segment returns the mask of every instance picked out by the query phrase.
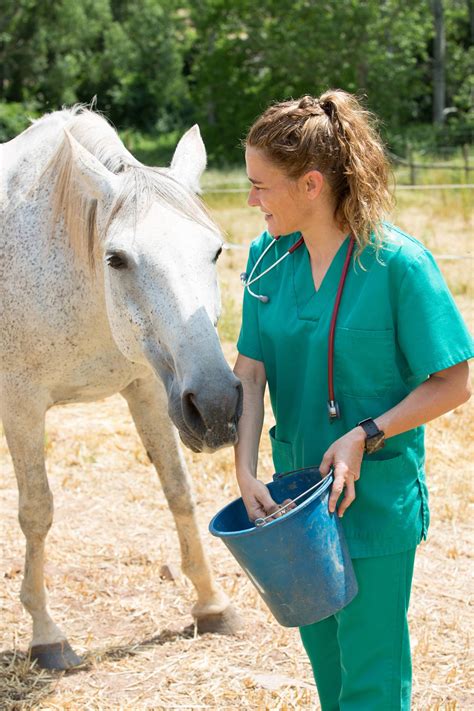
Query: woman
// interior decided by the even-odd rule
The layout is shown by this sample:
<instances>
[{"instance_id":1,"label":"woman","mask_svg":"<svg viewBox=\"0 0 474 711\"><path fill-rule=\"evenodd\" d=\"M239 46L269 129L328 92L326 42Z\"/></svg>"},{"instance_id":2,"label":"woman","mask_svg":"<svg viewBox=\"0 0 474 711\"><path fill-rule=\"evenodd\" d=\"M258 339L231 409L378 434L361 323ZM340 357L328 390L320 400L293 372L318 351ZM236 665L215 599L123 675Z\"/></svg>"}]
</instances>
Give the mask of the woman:
<instances>
[{"instance_id":1,"label":"woman","mask_svg":"<svg viewBox=\"0 0 474 711\"><path fill-rule=\"evenodd\" d=\"M383 220L391 205L388 183L389 167L371 117L353 96L340 90L273 105L252 125L245 142L247 171L251 186L248 204L263 211L268 228L250 247L247 283L235 371L244 386L244 407L235 454L238 483L250 519L265 516L278 509L265 486L256 479L258 452L264 412L264 390L268 381L276 425L270 431L275 471L284 471L319 464L323 476L335 469L329 509L341 517L359 586L357 598L336 615L299 630L312 665L323 711L343 710L384 711L410 708L411 668L407 615L416 546L427 534L429 519L424 470L423 424L465 402L470 396L467 359L473 355L472 341L431 254L419 242ZM338 286L343 289L334 333L334 392L328 390L328 339ZM260 279L256 279L303 237L302 243ZM344 263L349 266L342 286Z\"/></svg>"}]
</instances>

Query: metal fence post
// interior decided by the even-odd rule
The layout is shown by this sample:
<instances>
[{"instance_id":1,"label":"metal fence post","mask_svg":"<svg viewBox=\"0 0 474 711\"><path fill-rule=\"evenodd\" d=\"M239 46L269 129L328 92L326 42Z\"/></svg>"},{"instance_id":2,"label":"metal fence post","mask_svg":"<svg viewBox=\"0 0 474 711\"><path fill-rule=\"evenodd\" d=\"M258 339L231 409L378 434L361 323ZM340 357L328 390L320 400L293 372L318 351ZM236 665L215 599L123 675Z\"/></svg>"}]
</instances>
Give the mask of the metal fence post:
<instances>
[{"instance_id":1,"label":"metal fence post","mask_svg":"<svg viewBox=\"0 0 474 711\"><path fill-rule=\"evenodd\" d=\"M462 145L462 150L464 161L464 167L466 180L468 183L469 179L469 174L470 170L469 161L469 147L466 143Z\"/></svg>"},{"instance_id":2,"label":"metal fence post","mask_svg":"<svg viewBox=\"0 0 474 711\"><path fill-rule=\"evenodd\" d=\"M410 184L416 185L416 168L413 156L413 153L411 144L408 140L406 144L407 160L409 165L410 175Z\"/></svg>"}]
</instances>

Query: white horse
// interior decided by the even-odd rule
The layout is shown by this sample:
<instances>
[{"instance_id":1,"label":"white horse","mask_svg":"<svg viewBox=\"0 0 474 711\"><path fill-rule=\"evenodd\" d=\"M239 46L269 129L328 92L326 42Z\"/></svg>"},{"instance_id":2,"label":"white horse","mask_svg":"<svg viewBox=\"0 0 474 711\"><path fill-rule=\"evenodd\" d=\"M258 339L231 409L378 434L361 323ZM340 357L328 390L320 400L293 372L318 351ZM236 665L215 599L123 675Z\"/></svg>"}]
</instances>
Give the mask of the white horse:
<instances>
[{"instance_id":1,"label":"white horse","mask_svg":"<svg viewBox=\"0 0 474 711\"><path fill-rule=\"evenodd\" d=\"M216 262L222 247L222 237L195 195L206 163L205 149L197 125L180 140L169 169L146 168L125 149L114 129L101 116L80 106L46 115L0 150L0 414L19 485L19 521L26 539L26 558L20 599L34 620L31 653L44 668L66 669L81 662L48 612L43 572L45 538L53 520L53 503L44 463L44 413L55 404L97 400L119 391L126 399L142 441L160 477L166 497L176 523L181 549L183 570L198 591L193 613L200 631L230 631L238 621L224 593L215 585L200 539L186 469L176 433L192 451L210 451L235 443L237 422L241 409L241 386L224 359L216 332L220 300L216 276Z\"/></svg>"}]
</instances>

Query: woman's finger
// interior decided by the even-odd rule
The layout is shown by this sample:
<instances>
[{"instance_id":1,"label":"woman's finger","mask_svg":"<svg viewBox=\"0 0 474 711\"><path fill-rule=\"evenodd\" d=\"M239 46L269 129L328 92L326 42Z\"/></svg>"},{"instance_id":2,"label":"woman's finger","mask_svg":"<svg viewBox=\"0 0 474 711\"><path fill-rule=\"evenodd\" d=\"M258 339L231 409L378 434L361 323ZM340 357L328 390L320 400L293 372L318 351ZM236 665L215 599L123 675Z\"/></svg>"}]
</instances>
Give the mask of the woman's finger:
<instances>
[{"instance_id":1,"label":"woman's finger","mask_svg":"<svg viewBox=\"0 0 474 711\"><path fill-rule=\"evenodd\" d=\"M329 448L324 455L320 465L319 466L319 470L323 478L329 474L331 468L333 457L331 450Z\"/></svg>"},{"instance_id":2,"label":"woman's finger","mask_svg":"<svg viewBox=\"0 0 474 711\"><path fill-rule=\"evenodd\" d=\"M354 481L358 481L360 478L360 465L357 470L351 469L348 470L348 473L353 477Z\"/></svg>"},{"instance_id":3,"label":"woman's finger","mask_svg":"<svg viewBox=\"0 0 474 711\"><path fill-rule=\"evenodd\" d=\"M253 521L258 518L265 517L266 513L264 509L258 500L255 499L250 501L244 501L245 506L249 520Z\"/></svg>"},{"instance_id":4,"label":"woman's finger","mask_svg":"<svg viewBox=\"0 0 474 711\"><path fill-rule=\"evenodd\" d=\"M273 519L275 519L283 515L292 509L296 508L296 504L291 500L293 499L285 499L282 503L277 505L278 514L276 511L273 517ZM284 511L280 511L283 507Z\"/></svg>"},{"instance_id":5,"label":"woman's finger","mask_svg":"<svg viewBox=\"0 0 474 711\"><path fill-rule=\"evenodd\" d=\"M258 501L261 507L264 512L264 517L275 513L280 507L272 498L266 486L262 488L258 495Z\"/></svg>"},{"instance_id":6,"label":"woman's finger","mask_svg":"<svg viewBox=\"0 0 474 711\"><path fill-rule=\"evenodd\" d=\"M344 472L338 464L334 471L334 481L331 488L331 494L329 500L329 510L332 514L335 511L337 502L343 490L344 486Z\"/></svg>"},{"instance_id":7,"label":"woman's finger","mask_svg":"<svg viewBox=\"0 0 474 711\"><path fill-rule=\"evenodd\" d=\"M338 509L338 516L342 519L343 514L356 498L355 489L355 485L353 477L348 477L350 478L346 481L344 497Z\"/></svg>"}]
</instances>

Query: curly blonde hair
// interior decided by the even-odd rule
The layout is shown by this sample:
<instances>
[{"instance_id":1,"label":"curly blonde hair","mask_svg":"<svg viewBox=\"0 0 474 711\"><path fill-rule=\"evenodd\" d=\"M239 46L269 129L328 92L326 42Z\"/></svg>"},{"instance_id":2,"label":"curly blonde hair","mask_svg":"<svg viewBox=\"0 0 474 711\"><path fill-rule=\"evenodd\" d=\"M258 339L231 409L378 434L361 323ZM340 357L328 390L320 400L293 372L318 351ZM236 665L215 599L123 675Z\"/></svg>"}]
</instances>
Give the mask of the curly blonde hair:
<instances>
[{"instance_id":1,"label":"curly blonde hair","mask_svg":"<svg viewBox=\"0 0 474 711\"><path fill-rule=\"evenodd\" d=\"M375 117L363 107L355 96L341 90L329 90L316 99L308 95L296 100L285 101L271 105L254 123L249 130L243 145L261 149L269 160L276 164L292 179L297 179L309 170L318 170L323 174L331 189L335 205L334 216L343 229L349 229L355 238L359 253L370 242L380 245L382 240L382 222L393 206L393 199L389 188L390 166L377 130Z\"/></svg>"}]
</instances>

